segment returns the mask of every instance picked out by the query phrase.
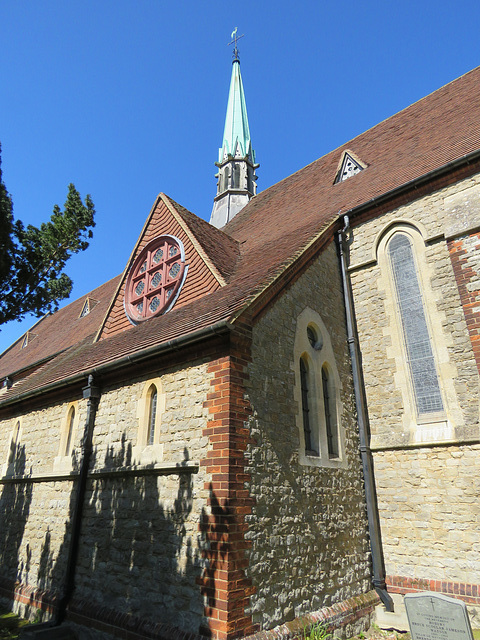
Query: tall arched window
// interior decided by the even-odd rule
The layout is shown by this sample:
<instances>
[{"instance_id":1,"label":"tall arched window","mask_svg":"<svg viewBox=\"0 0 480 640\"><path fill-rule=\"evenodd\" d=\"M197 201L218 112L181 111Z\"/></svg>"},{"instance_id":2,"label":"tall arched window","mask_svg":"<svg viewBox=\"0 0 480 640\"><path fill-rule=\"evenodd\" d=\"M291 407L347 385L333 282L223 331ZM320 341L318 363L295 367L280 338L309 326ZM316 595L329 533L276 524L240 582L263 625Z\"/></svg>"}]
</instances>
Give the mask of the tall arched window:
<instances>
[{"instance_id":1,"label":"tall arched window","mask_svg":"<svg viewBox=\"0 0 480 640\"><path fill-rule=\"evenodd\" d=\"M67 433L66 437L64 455L66 456L70 455L71 451L71 447L74 427L75 413L75 408L72 406L70 409L67 420Z\"/></svg>"},{"instance_id":2,"label":"tall arched window","mask_svg":"<svg viewBox=\"0 0 480 640\"><path fill-rule=\"evenodd\" d=\"M388 257L391 265L395 287L408 364L410 372L417 413L419 417L443 411L443 404L436 365L431 342L411 241L406 234L398 232L394 234L388 244Z\"/></svg>"},{"instance_id":3,"label":"tall arched window","mask_svg":"<svg viewBox=\"0 0 480 640\"><path fill-rule=\"evenodd\" d=\"M334 394L332 393L331 382L327 367L324 365L322 368L322 384L324 407L325 425L326 431L328 452L329 458L337 458L339 454L338 441L338 432L334 412Z\"/></svg>"},{"instance_id":4,"label":"tall arched window","mask_svg":"<svg viewBox=\"0 0 480 640\"><path fill-rule=\"evenodd\" d=\"M305 451L307 455L318 455L318 451L316 451L313 442L314 438L312 433L311 414L311 405L312 399L309 395L310 388L308 365L304 357L300 357L300 374L301 388L302 408L303 426L305 442Z\"/></svg>"},{"instance_id":5,"label":"tall arched window","mask_svg":"<svg viewBox=\"0 0 480 640\"><path fill-rule=\"evenodd\" d=\"M155 429L157 406L157 388L153 385L152 385L149 392L149 410L148 429L148 433L147 444L152 446L155 442Z\"/></svg>"},{"instance_id":6,"label":"tall arched window","mask_svg":"<svg viewBox=\"0 0 480 640\"><path fill-rule=\"evenodd\" d=\"M67 405L63 414L60 427L58 451L58 455L54 457L53 466L54 472L63 473L69 473L73 471L77 461L75 456L73 455L74 451L75 435L78 431L80 414L78 401L74 401Z\"/></svg>"},{"instance_id":7,"label":"tall arched window","mask_svg":"<svg viewBox=\"0 0 480 640\"><path fill-rule=\"evenodd\" d=\"M162 418L165 412L166 404L166 395L163 389L162 379L158 377L147 381L142 385L137 407L138 428L137 439L132 451L132 458L136 464L155 464L163 461L163 454L165 435L162 431Z\"/></svg>"},{"instance_id":8,"label":"tall arched window","mask_svg":"<svg viewBox=\"0 0 480 640\"><path fill-rule=\"evenodd\" d=\"M299 464L335 468L346 466L346 461L343 455L344 447L344 432L341 425L342 405L340 397L341 386L330 336L319 314L310 308L305 308L298 316L294 347L295 359L295 381L294 396L297 408L296 421L299 431Z\"/></svg>"}]
</instances>

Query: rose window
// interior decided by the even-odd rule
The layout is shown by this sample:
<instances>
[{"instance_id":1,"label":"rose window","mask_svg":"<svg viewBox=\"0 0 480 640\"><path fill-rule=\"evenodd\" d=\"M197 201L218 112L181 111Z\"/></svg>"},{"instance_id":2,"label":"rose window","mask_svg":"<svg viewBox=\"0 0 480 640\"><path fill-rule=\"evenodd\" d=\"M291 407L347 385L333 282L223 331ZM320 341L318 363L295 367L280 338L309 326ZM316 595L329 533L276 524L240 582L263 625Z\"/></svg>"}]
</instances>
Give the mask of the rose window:
<instances>
[{"instance_id":1,"label":"rose window","mask_svg":"<svg viewBox=\"0 0 480 640\"><path fill-rule=\"evenodd\" d=\"M135 324L156 316L166 311L172 306L183 283L185 272L185 257L182 243L178 239L171 236L162 236L150 242L141 252L135 261L128 276L125 289L125 307L127 315Z\"/></svg>"}]
</instances>

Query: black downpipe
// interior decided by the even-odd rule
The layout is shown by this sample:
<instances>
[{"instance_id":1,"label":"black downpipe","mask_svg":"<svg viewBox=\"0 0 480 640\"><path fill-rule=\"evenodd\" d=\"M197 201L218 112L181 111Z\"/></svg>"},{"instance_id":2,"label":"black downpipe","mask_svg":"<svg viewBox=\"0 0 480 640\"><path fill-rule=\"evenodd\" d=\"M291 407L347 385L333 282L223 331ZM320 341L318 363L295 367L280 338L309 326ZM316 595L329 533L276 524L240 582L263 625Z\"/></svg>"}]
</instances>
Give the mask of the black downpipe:
<instances>
[{"instance_id":1,"label":"black downpipe","mask_svg":"<svg viewBox=\"0 0 480 640\"><path fill-rule=\"evenodd\" d=\"M81 459L74 509L72 517L71 530L72 531L65 574L65 580L62 595L59 602L55 618L52 626L58 626L64 621L68 604L71 598L75 585L75 575L80 539L80 535L86 490L88 473L92 451L93 434L96 415L100 394L99 388L95 386L93 376L89 375L87 386L83 388L83 398L88 399L87 412L82 445L83 454Z\"/></svg>"},{"instance_id":2,"label":"black downpipe","mask_svg":"<svg viewBox=\"0 0 480 640\"><path fill-rule=\"evenodd\" d=\"M373 585L388 612L394 612L393 600L386 589L384 560L380 529L380 524L374 478L372 453L369 444L369 429L367 409L356 326L352 291L350 281L347 272L346 257L344 249L347 243L346 237L349 227L349 221L348 216L344 216L345 227L337 233L337 238L344 296L348 342L351 361L359 431L360 447L364 478L370 542L372 557L373 579Z\"/></svg>"}]
</instances>

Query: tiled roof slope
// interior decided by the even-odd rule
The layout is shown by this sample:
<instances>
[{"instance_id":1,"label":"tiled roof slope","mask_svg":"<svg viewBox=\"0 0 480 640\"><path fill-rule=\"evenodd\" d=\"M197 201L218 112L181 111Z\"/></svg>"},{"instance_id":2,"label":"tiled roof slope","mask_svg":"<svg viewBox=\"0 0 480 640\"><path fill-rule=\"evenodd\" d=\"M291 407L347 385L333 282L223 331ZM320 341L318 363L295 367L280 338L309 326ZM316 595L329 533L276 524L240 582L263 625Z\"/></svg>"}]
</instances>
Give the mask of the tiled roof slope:
<instances>
[{"instance_id":1,"label":"tiled roof slope","mask_svg":"<svg viewBox=\"0 0 480 640\"><path fill-rule=\"evenodd\" d=\"M9 390L4 389L0 390L0 404L23 394L33 392L53 383L77 376L83 372L87 375L93 368L98 369L125 357L137 354L154 345L163 344L178 337L181 326L181 335L190 334L209 327L229 317L240 308L243 301L243 295L236 295L231 285L197 301L192 309L187 306L176 308L163 316L158 317L104 340L93 343L90 338L80 342L63 352L29 376L21 380ZM229 290L224 296L224 289Z\"/></svg>"},{"instance_id":2,"label":"tiled roof slope","mask_svg":"<svg viewBox=\"0 0 480 640\"><path fill-rule=\"evenodd\" d=\"M373 128L258 195L220 232L209 227L175 203L169 201L203 249L228 282L209 294L192 300L182 307L175 307L168 313L94 344L82 344L60 355L40 370L2 395L2 400L38 389L48 384L108 363L225 320L231 321L296 260L315 238L319 238L337 219L339 215L480 149L480 68L477 68ZM338 184L333 184L339 161L347 148L367 165L366 169ZM236 244L226 240L225 233L232 237Z\"/></svg>"},{"instance_id":3,"label":"tiled roof slope","mask_svg":"<svg viewBox=\"0 0 480 640\"><path fill-rule=\"evenodd\" d=\"M238 257L240 252L238 242L222 231L214 227L185 208L177 203L173 199L167 198L174 207L201 246L211 262L216 268L227 283L235 269Z\"/></svg>"},{"instance_id":4,"label":"tiled roof slope","mask_svg":"<svg viewBox=\"0 0 480 640\"><path fill-rule=\"evenodd\" d=\"M262 245L266 239L273 244L279 241L286 249L288 245L282 239L292 233L306 239L332 218L432 171L480 148L480 66L388 119L256 196L223 230L237 240L248 245L248 250ZM339 160L347 148L369 166L362 172L337 184L333 184Z\"/></svg>"},{"instance_id":5,"label":"tiled roof slope","mask_svg":"<svg viewBox=\"0 0 480 640\"><path fill-rule=\"evenodd\" d=\"M111 280L59 310L51 315L47 315L38 322L31 331L33 337L25 348L21 348L23 336L8 349L4 353L0 359L0 380L4 377L15 373L53 356L90 336L92 340L102 321L118 283L120 275ZM87 296L92 300L92 310L82 318L79 317Z\"/></svg>"}]
</instances>

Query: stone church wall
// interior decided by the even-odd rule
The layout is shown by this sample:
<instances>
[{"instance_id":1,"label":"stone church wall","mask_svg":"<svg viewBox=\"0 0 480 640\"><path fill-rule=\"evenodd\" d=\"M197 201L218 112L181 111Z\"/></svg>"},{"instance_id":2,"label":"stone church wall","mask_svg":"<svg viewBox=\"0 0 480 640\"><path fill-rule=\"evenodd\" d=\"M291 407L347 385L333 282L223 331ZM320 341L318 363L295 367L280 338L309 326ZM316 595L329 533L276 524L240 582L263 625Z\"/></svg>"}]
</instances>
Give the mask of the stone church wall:
<instances>
[{"instance_id":1,"label":"stone church wall","mask_svg":"<svg viewBox=\"0 0 480 640\"><path fill-rule=\"evenodd\" d=\"M335 246L331 243L313 265L291 285L254 326L251 362L246 390L253 412L249 425L253 442L246 451L248 462L246 470L252 477L248 485L254 504L251 515L246 517L249 528L246 536L251 542L248 573L256 590L251 599L252 620L265 629L368 591L370 587L369 545L358 438L338 259ZM300 436L298 424L299 403L295 400L296 370L295 341L298 318L307 307L319 314L330 337L341 384L339 391L342 408L340 427L344 437L342 459L335 467L300 464Z\"/></svg>"},{"instance_id":2,"label":"stone church wall","mask_svg":"<svg viewBox=\"0 0 480 640\"><path fill-rule=\"evenodd\" d=\"M68 478L66 473L55 473L53 467L60 443L60 427L65 410L69 403L58 403L48 407L44 407L4 421L1 430L1 453L2 475L7 475L0 485L0 512L2 520L0 527L0 580L33 585L41 589L48 589L63 576L65 565L64 540L69 534L69 521L71 502L72 480ZM8 480L7 470L11 436L19 420L21 425L15 458L15 473L24 480L13 482ZM79 403L80 420L84 421L86 404L82 399ZM75 435L75 447L79 446L80 432Z\"/></svg>"},{"instance_id":3,"label":"stone church wall","mask_svg":"<svg viewBox=\"0 0 480 640\"><path fill-rule=\"evenodd\" d=\"M480 584L480 541L478 499L480 489L479 460L480 444L445 447L424 448L402 451L378 451L375 457L375 466L382 524L382 532L388 573L392 578L406 576L415 579L446 580L461 583Z\"/></svg>"},{"instance_id":4,"label":"stone church wall","mask_svg":"<svg viewBox=\"0 0 480 640\"><path fill-rule=\"evenodd\" d=\"M203 619L203 599L196 581L202 570L202 538L199 532L200 517L206 506L208 493L204 486L207 479L198 462L206 456L208 441L202 437L208 414L203 407L209 387L207 364L198 364L182 369L175 369L160 375L165 404L160 427L160 459L145 463L144 468L157 467L152 475L124 474L121 470L134 464L138 432L138 402L144 388L154 376L131 384L104 390L98 408L94 441L95 459L86 499L87 504L79 555L76 596L93 600L100 606L128 612L141 617L153 617L188 631L197 632ZM196 465L185 472L177 468L190 465ZM103 477L95 479L96 472Z\"/></svg>"},{"instance_id":5,"label":"stone church wall","mask_svg":"<svg viewBox=\"0 0 480 640\"><path fill-rule=\"evenodd\" d=\"M90 467L82 526L74 598L92 604L97 612L103 607L140 617L161 619L186 631L197 632L204 620L204 600L197 582L205 562L202 553L206 544L198 528L202 515L208 508L207 474L199 463L206 455L209 443L202 433L206 426L209 411L204 408L211 377L207 362L198 361L184 368L174 368L102 390L95 422L92 459ZM51 596L59 593L64 577L74 499L72 488L78 476L75 462L72 471L53 469L59 449L62 420L71 403L61 403L20 416L21 428L17 457L21 462L16 475L29 476L14 482L4 477L0 486L1 523L0 528L0 590L3 596L17 583L17 588L44 591ZM154 457L144 458L137 441L140 431L142 394L152 379L160 386L164 401L159 440ZM77 402L79 418L74 447L78 453L85 422L87 400L71 398ZM11 433L17 421L17 417L2 424L1 454L7 461ZM22 613L35 612L23 599Z\"/></svg>"},{"instance_id":6,"label":"stone church wall","mask_svg":"<svg viewBox=\"0 0 480 640\"><path fill-rule=\"evenodd\" d=\"M480 281L479 276L480 176L474 176L353 228L350 266L374 452L376 480L388 582L395 588L431 588L450 593L472 594L472 585L480 585L480 557L477 531L480 515L478 504L479 438L478 314ZM407 375L402 334L398 326L396 301L386 260L382 253L382 237L397 228L413 228L417 265L445 407L444 416L431 423L417 418ZM466 600L478 605L478 598Z\"/></svg>"}]
</instances>

